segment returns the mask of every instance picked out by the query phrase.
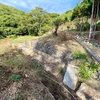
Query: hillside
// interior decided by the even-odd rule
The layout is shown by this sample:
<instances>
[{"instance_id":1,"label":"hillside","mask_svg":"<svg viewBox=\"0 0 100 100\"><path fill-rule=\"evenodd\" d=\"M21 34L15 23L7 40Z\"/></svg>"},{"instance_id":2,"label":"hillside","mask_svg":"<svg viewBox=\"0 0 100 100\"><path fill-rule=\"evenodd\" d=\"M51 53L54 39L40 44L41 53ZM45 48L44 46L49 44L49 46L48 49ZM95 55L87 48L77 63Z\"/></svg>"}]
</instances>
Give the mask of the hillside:
<instances>
[{"instance_id":1,"label":"hillside","mask_svg":"<svg viewBox=\"0 0 100 100\"><path fill-rule=\"evenodd\" d=\"M89 22L90 18L90 10L89 10L91 6L90 1L92 0L82 0L85 1L76 6L74 9L67 11L61 15L57 13L49 13L40 7L37 7L31 11L27 13L10 6L5 5L0 3L0 100L89 100L100 100L100 65L98 60L100 56L100 39L93 40L92 42L87 40L88 32L76 32L80 30L80 26L84 27L81 31L86 31L91 27ZM85 12L82 18L82 11L84 7ZM84 23L80 22L83 17Z\"/></svg>"},{"instance_id":2,"label":"hillside","mask_svg":"<svg viewBox=\"0 0 100 100\"><path fill-rule=\"evenodd\" d=\"M10 6L6 5L0 3L0 37L2 34L5 38L7 35L14 34L18 27L20 19L21 18L26 15L26 13L17 9L14 8Z\"/></svg>"},{"instance_id":3,"label":"hillside","mask_svg":"<svg viewBox=\"0 0 100 100\"><path fill-rule=\"evenodd\" d=\"M92 4L91 0L83 0L83 2L75 7L74 9L67 11L64 13L60 15L57 13L49 13L43 9L39 7L37 7L30 12L28 13L26 13L22 11L16 9L10 6L5 5L1 4L0 5L0 15L1 13L0 20L0 37L12 37L16 38L18 36L28 35L37 36L45 34L49 31L52 31L52 33L57 33L59 26L64 25L61 27L65 27L62 29L73 31L71 30L80 31L80 27L82 27L81 31L89 31L90 26L90 22L89 21L91 16L91 12ZM98 22L97 24L97 28L99 31L99 27L100 25ZM82 16L84 21L82 23Z\"/></svg>"},{"instance_id":4,"label":"hillside","mask_svg":"<svg viewBox=\"0 0 100 100\"><path fill-rule=\"evenodd\" d=\"M3 14L10 15L21 15L25 14L25 12L17 9L11 6L5 5L1 3L0 4L0 15L5 15Z\"/></svg>"},{"instance_id":5,"label":"hillside","mask_svg":"<svg viewBox=\"0 0 100 100\"><path fill-rule=\"evenodd\" d=\"M42 33L47 31L50 30L51 26L50 18L49 14L42 9L43 8L37 7L35 9L28 13L25 13L25 12L14 8L10 6L5 5L0 3L0 23L1 21L0 26L0 36L1 38L6 37L12 35L14 35L15 38L17 35L38 35L38 33ZM34 16L34 17L32 16L37 14L39 16ZM42 13L43 12L45 13Z\"/></svg>"}]
</instances>

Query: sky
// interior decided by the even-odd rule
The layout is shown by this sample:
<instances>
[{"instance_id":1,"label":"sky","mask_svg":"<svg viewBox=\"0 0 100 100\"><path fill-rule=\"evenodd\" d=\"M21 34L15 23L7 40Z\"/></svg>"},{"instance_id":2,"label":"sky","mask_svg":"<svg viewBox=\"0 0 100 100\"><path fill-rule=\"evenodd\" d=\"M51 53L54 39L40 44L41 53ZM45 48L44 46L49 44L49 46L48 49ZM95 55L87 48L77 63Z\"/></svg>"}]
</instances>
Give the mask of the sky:
<instances>
[{"instance_id":1,"label":"sky","mask_svg":"<svg viewBox=\"0 0 100 100\"><path fill-rule=\"evenodd\" d=\"M1 3L12 6L18 9L22 10L26 12L28 12L35 8L36 7L41 7L48 12L53 13L51 12L56 12L60 14L61 14L69 10L74 8L77 4L81 2L83 0L0 0L0 4Z\"/></svg>"}]
</instances>

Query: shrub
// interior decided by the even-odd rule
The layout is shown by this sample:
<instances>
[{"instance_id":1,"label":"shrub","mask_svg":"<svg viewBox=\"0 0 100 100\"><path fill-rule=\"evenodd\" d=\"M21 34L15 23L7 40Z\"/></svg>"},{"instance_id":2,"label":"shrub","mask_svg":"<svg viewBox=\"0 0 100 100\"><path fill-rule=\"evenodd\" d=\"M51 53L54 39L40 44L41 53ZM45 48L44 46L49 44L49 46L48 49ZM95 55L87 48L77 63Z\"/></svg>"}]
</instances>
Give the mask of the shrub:
<instances>
[{"instance_id":1,"label":"shrub","mask_svg":"<svg viewBox=\"0 0 100 100\"><path fill-rule=\"evenodd\" d=\"M14 35L9 35L8 38L10 38L14 39L18 36Z\"/></svg>"},{"instance_id":2,"label":"shrub","mask_svg":"<svg viewBox=\"0 0 100 100\"><path fill-rule=\"evenodd\" d=\"M5 38L1 35L0 34L0 39L4 39Z\"/></svg>"},{"instance_id":3,"label":"shrub","mask_svg":"<svg viewBox=\"0 0 100 100\"><path fill-rule=\"evenodd\" d=\"M13 81L15 81L19 82L21 79L20 75L15 74L14 73L11 77Z\"/></svg>"},{"instance_id":4,"label":"shrub","mask_svg":"<svg viewBox=\"0 0 100 100\"><path fill-rule=\"evenodd\" d=\"M91 79L91 73L89 71L88 66L87 68L88 63L84 61L85 62L81 62L79 65L79 71L80 75L83 79L87 79L87 80Z\"/></svg>"},{"instance_id":5,"label":"shrub","mask_svg":"<svg viewBox=\"0 0 100 100\"><path fill-rule=\"evenodd\" d=\"M92 62L86 61L88 60L83 60L79 65L79 71L80 75L83 79L87 79L87 80L91 79L92 74L98 71L100 67L100 65L98 64L96 64Z\"/></svg>"},{"instance_id":6,"label":"shrub","mask_svg":"<svg viewBox=\"0 0 100 100\"><path fill-rule=\"evenodd\" d=\"M74 59L86 59L87 57L87 55L86 54L79 51L77 51L72 54L72 55Z\"/></svg>"},{"instance_id":7,"label":"shrub","mask_svg":"<svg viewBox=\"0 0 100 100\"><path fill-rule=\"evenodd\" d=\"M100 65L95 63L94 63L90 60L89 59L86 54L79 51L75 52L72 54L72 55L74 59L82 59L82 60L79 64L79 73L81 77L81 78L89 80L90 79L91 79L92 74L98 71L99 69L100 71Z\"/></svg>"}]
</instances>

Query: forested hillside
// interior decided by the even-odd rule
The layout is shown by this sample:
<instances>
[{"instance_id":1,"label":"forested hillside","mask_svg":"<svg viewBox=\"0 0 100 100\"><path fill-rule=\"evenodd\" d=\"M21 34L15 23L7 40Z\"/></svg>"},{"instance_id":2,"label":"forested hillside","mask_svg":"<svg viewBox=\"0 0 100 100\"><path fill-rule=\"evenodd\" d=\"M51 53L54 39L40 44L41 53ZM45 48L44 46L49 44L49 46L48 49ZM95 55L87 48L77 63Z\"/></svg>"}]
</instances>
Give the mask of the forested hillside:
<instances>
[{"instance_id":1,"label":"forested hillside","mask_svg":"<svg viewBox=\"0 0 100 100\"><path fill-rule=\"evenodd\" d=\"M12 34L16 34L14 33L18 31L19 23L20 19L24 16L26 15L25 12L18 10L10 6L7 6L0 3L0 34L4 36L11 35Z\"/></svg>"},{"instance_id":2,"label":"forested hillside","mask_svg":"<svg viewBox=\"0 0 100 100\"><path fill-rule=\"evenodd\" d=\"M59 8L57 11L65 9L63 14L59 14L55 12L49 13L47 11L40 7L36 7L29 12L25 12L17 9L11 6L5 5L0 3L0 100L100 100L100 42L100 27L100 11L99 14L99 18L94 18L96 14L92 14L94 16L91 16L92 7L92 0L84 0L74 8L72 10L66 11L66 7L69 2L68 0L66 0L61 3L60 1L54 4L59 5L63 8ZM34 0L26 0L27 2L20 0L21 7L24 3L30 8L34 6L35 2ZM41 2L41 0L37 0L38 3L49 3L50 8L46 5L49 9L53 9L53 5L47 1L54 2L51 0L45 0ZM96 0L96 5L100 6L100 2ZM14 0L14 5L15 3L19 4L18 0ZM32 1L32 5L28 6L30 4L29 1ZM8 3L8 0L6 0L3 2ZM72 4L73 5L74 0L71 0ZM64 7L64 2L68 1L67 2ZM22 9L19 5L18 8ZM96 28L96 31L92 30Z\"/></svg>"},{"instance_id":3,"label":"forested hillside","mask_svg":"<svg viewBox=\"0 0 100 100\"><path fill-rule=\"evenodd\" d=\"M54 28L55 28L54 35L56 35L58 29L61 24L65 24L67 22L74 22L72 23L75 27L75 30L79 31L80 29L80 25L83 28L82 31L88 31L90 26L90 24L89 20L91 16L92 2L92 0L82 0L84 1L80 3L82 4L78 4L74 9L67 11L64 13L60 15L57 13L49 13L43 9L39 7L37 7L30 12L26 13L23 11L21 11L10 6L4 5L0 3L0 37L2 38L13 35L13 36L24 35L32 35L36 36L45 34L45 33ZM69 25L67 25L70 30L72 30L72 26L71 28ZM97 23L97 29L99 29L99 23Z\"/></svg>"},{"instance_id":4,"label":"forested hillside","mask_svg":"<svg viewBox=\"0 0 100 100\"><path fill-rule=\"evenodd\" d=\"M80 31L80 27L81 29L81 31L89 31L90 25L90 20L92 12L92 0L82 0L84 1L79 4L73 9L69 11L67 11L63 14L61 15L64 16L65 16L67 20L67 21L72 22L73 22L76 27L76 30L79 31ZM99 16L98 21L96 27L97 25L97 29L95 30L100 30L100 25L99 21L100 15L100 10L99 11ZM100 7L98 8L100 9Z\"/></svg>"},{"instance_id":5,"label":"forested hillside","mask_svg":"<svg viewBox=\"0 0 100 100\"><path fill-rule=\"evenodd\" d=\"M36 36L44 34L46 32L52 28L53 22L59 15L60 14L54 13L47 13L46 11L39 7L36 7L35 9L28 13L26 13L22 11L16 9L10 6L5 6L7 5L0 4L0 37L2 38L8 36L15 35L13 36L22 35L32 35Z\"/></svg>"}]
</instances>

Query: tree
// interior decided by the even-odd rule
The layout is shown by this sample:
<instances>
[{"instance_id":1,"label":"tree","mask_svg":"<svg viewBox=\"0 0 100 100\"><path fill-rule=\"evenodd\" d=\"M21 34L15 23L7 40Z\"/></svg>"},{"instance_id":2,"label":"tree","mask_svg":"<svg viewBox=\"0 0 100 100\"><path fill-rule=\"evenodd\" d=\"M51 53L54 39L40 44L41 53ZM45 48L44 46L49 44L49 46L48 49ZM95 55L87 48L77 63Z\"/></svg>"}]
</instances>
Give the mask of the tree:
<instances>
[{"instance_id":1,"label":"tree","mask_svg":"<svg viewBox=\"0 0 100 100\"><path fill-rule=\"evenodd\" d=\"M37 35L43 31L41 30L43 26L44 27L47 23L48 25L50 21L50 18L47 12L41 8L40 7L36 7L35 9L30 12L32 13L30 13L33 18L33 21L35 25L34 24L35 28L34 26L35 30L37 30Z\"/></svg>"},{"instance_id":2,"label":"tree","mask_svg":"<svg viewBox=\"0 0 100 100\"><path fill-rule=\"evenodd\" d=\"M53 23L55 27L55 31L53 33L54 36L57 36L58 35L57 32L60 25L64 23L64 20L63 20L59 17L56 19L55 20Z\"/></svg>"},{"instance_id":3,"label":"tree","mask_svg":"<svg viewBox=\"0 0 100 100\"><path fill-rule=\"evenodd\" d=\"M91 15L92 4L92 0L83 0L83 2L75 7L73 10L73 13L71 17L71 20L73 20L78 17L79 18L83 16L85 16L90 17Z\"/></svg>"}]
</instances>

